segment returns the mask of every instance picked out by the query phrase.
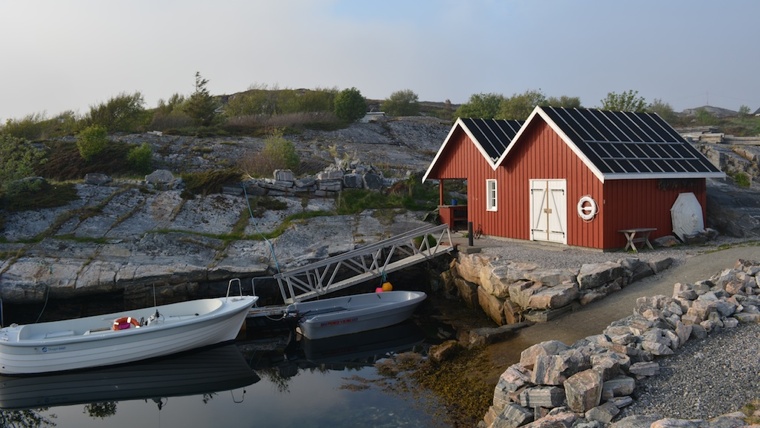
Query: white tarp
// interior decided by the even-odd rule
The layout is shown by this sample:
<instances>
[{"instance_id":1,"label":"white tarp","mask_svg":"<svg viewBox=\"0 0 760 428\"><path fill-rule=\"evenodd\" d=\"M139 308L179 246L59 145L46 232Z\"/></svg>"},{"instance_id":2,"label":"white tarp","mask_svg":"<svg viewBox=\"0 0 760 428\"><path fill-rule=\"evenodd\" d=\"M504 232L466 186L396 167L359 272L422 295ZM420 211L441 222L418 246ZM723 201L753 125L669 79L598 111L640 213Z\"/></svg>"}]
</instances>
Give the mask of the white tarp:
<instances>
[{"instance_id":1,"label":"white tarp","mask_svg":"<svg viewBox=\"0 0 760 428\"><path fill-rule=\"evenodd\" d=\"M681 193L671 208L671 215L674 234L683 242L686 236L690 236L695 235L704 231L704 222L702 212L702 208L694 193Z\"/></svg>"}]
</instances>

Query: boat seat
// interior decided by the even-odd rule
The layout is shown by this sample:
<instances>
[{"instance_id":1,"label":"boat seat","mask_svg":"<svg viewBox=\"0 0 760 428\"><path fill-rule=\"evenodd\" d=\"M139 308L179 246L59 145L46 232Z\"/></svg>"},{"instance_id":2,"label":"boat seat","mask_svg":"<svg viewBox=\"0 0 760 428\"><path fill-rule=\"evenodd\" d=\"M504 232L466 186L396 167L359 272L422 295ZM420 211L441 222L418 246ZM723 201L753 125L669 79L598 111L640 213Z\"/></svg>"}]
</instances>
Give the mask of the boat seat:
<instances>
[{"instance_id":1,"label":"boat seat","mask_svg":"<svg viewBox=\"0 0 760 428\"><path fill-rule=\"evenodd\" d=\"M61 337L72 336L75 334L73 330L62 330L64 331L59 331L49 332L45 334L45 338L56 338Z\"/></svg>"}]
</instances>

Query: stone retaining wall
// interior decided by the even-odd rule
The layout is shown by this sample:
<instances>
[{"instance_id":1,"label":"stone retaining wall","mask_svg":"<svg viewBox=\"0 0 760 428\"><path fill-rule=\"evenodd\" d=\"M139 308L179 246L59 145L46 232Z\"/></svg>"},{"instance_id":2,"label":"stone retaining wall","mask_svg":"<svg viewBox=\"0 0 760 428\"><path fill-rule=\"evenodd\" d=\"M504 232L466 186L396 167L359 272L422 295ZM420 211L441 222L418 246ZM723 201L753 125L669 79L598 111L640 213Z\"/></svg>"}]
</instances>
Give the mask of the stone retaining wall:
<instances>
[{"instance_id":1,"label":"stone retaining wall","mask_svg":"<svg viewBox=\"0 0 760 428\"><path fill-rule=\"evenodd\" d=\"M624 258L614 262L584 264L578 269L541 269L538 265L493 258L479 253L471 254L459 253L450 270L442 274L447 293L461 297L469 307L482 309L498 325L513 324L525 321L540 322L549 320L571 309L573 305L585 305L621 289L631 283L666 269L672 264L673 260L668 257L646 262L636 258Z\"/></svg>"},{"instance_id":2,"label":"stone retaining wall","mask_svg":"<svg viewBox=\"0 0 760 428\"><path fill-rule=\"evenodd\" d=\"M570 346L558 341L541 342L523 351L519 363L512 365L502 374L494 391L493 404L479 426L493 428L528 426L537 427L605 426L626 406L633 402L632 396L638 378L657 375L659 367L655 357L672 354L688 340L703 339L712 331L722 328L734 328L740 323L760 323L760 263L739 260L733 269L728 269L710 279L693 284L675 283L672 297L658 296L638 298L631 316L612 323L601 334L587 337ZM676 421L668 419L639 421L649 426L709 426L703 421ZM741 414L729 414L720 418L732 418L741 426Z\"/></svg>"}]
</instances>

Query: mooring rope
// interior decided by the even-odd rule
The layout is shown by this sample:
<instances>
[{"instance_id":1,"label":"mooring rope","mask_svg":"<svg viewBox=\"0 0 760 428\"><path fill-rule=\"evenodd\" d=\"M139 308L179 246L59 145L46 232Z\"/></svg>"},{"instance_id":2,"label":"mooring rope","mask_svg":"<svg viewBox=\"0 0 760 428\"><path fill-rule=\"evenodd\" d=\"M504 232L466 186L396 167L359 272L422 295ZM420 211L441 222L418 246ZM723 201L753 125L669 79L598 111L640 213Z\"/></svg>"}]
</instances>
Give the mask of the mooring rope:
<instances>
[{"instance_id":1,"label":"mooring rope","mask_svg":"<svg viewBox=\"0 0 760 428\"><path fill-rule=\"evenodd\" d=\"M274 248L272 244L268 239L258 228L256 224L250 204L245 186L243 184L242 188L244 192L244 195L248 209L250 217L253 223L254 228L255 228L257 233L259 233L268 245L271 253L274 260L276 269L279 274L280 270L279 264L277 260Z\"/></svg>"}]
</instances>

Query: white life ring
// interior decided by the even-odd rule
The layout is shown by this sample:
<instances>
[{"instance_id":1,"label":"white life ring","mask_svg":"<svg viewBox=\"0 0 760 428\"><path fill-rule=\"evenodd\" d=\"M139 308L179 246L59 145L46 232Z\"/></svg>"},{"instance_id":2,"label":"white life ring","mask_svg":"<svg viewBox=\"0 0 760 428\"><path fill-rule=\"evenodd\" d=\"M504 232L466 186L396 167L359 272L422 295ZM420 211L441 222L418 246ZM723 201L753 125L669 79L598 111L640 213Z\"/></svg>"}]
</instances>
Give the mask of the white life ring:
<instances>
[{"instance_id":1,"label":"white life ring","mask_svg":"<svg viewBox=\"0 0 760 428\"><path fill-rule=\"evenodd\" d=\"M598 211L598 207L594 199L591 196L588 195L581 197L577 205L577 210L578 214L583 220L588 221L594 218Z\"/></svg>"}]
</instances>

